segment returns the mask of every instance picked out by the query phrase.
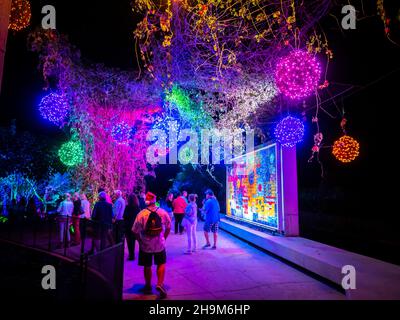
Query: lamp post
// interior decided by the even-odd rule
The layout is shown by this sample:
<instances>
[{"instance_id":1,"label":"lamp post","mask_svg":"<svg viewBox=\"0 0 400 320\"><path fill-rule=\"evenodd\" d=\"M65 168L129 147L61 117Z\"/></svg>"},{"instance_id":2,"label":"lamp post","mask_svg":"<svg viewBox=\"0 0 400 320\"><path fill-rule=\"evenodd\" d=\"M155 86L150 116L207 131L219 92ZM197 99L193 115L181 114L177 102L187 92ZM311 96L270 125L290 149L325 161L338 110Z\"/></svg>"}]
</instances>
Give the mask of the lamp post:
<instances>
[{"instance_id":1,"label":"lamp post","mask_svg":"<svg viewBox=\"0 0 400 320\"><path fill-rule=\"evenodd\" d=\"M7 38L8 32L9 19L11 7L11 0L0 0L0 93L1 91L2 78L3 74L4 60L6 49Z\"/></svg>"}]
</instances>

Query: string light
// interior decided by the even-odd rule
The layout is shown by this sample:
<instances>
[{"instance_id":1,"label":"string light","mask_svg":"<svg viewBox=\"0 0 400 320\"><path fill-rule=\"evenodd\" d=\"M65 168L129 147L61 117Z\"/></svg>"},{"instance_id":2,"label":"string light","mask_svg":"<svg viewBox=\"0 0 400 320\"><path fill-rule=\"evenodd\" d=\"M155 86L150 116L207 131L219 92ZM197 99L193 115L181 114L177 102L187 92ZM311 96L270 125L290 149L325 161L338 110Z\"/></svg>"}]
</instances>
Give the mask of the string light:
<instances>
[{"instance_id":1,"label":"string light","mask_svg":"<svg viewBox=\"0 0 400 320\"><path fill-rule=\"evenodd\" d=\"M192 149L192 148L187 147L183 147L183 148L179 150L179 153L178 158L179 156L179 161L183 164L187 164L192 162L194 158L194 152Z\"/></svg>"},{"instance_id":2,"label":"string light","mask_svg":"<svg viewBox=\"0 0 400 320\"><path fill-rule=\"evenodd\" d=\"M69 111L69 107L67 102L64 96L56 93L51 93L44 97L43 97L39 105L39 111L42 117L47 120L57 125L62 125L65 120L67 116Z\"/></svg>"},{"instance_id":3,"label":"string light","mask_svg":"<svg viewBox=\"0 0 400 320\"><path fill-rule=\"evenodd\" d=\"M346 163L353 161L359 154L359 144L356 140L351 137L347 135L345 135L340 138L334 142L332 153L339 161Z\"/></svg>"},{"instance_id":4,"label":"string light","mask_svg":"<svg viewBox=\"0 0 400 320\"><path fill-rule=\"evenodd\" d=\"M121 122L113 126L112 129L111 134L114 140L119 144L128 145L131 137L132 129L126 122L122 121Z\"/></svg>"},{"instance_id":5,"label":"string light","mask_svg":"<svg viewBox=\"0 0 400 320\"><path fill-rule=\"evenodd\" d=\"M64 165L71 167L75 166L83 162L84 156L84 151L80 142L81 141L76 141L72 140L63 144L59 150L58 153L60 160Z\"/></svg>"},{"instance_id":6,"label":"string light","mask_svg":"<svg viewBox=\"0 0 400 320\"><path fill-rule=\"evenodd\" d=\"M275 75L276 84L280 92L291 99L299 99L304 98L313 93L317 86L321 75L321 68L319 63L314 56L305 51L296 50L279 60L276 66Z\"/></svg>"},{"instance_id":7,"label":"string light","mask_svg":"<svg viewBox=\"0 0 400 320\"><path fill-rule=\"evenodd\" d=\"M304 134L304 126L301 120L290 116L288 116L280 121L277 125L274 132L277 141L285 147L294 147L297 143L302 141Z\"/></svg>"},{"instance_id":8,"label":"string light","mask_svg":"<svg viewBox=\"0 0 400 320\"><path fill-rule=\"evenodd\" d=\"M30 2L26 0L12 0L11 7L9 25L8 29L16 31L20 31L24 29L29 26L31 17L31 9Z\"/></svg>"}]
</instances>

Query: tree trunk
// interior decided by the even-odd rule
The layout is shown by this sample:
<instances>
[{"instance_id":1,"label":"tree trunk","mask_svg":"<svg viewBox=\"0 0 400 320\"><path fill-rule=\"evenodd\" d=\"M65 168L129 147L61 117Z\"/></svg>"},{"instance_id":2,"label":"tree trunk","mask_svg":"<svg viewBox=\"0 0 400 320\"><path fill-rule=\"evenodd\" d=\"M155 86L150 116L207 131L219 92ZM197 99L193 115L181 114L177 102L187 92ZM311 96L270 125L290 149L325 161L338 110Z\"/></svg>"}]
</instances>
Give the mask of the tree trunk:
<instances>
[{"instance_id":1,"label":"tree trunk","mask_svg":"<svg viewBox=\"0 0 400 320\"><path fill-rule=\"evenodd\" d=\"M4 64L4 60L6 49L7 38L8 32L9 18L11 7L11 0L0 0L0 93L1 91L2 80Z\"/></svg>"}]
</instances>

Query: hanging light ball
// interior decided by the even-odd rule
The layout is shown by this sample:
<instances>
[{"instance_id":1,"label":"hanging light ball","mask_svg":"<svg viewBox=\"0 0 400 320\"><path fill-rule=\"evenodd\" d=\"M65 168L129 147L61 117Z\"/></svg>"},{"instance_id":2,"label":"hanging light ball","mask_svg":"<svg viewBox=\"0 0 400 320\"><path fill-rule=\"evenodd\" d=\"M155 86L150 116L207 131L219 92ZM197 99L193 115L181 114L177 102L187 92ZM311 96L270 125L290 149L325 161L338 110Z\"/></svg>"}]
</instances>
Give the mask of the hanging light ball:
<instances>
[{"instance_id":1,"label":"hanging light ball","mask_svg":"<svg viewBox=\"0 0 400 320\"><path fill-rule=\"evenodd\" d=\"M130 141L132 131L132 127L128 125L125 121L121 121L121 122L113 126L111 132L112 138L119 144L129 145L129 139Z\"/></svg>"},{"instance_id":2,"label":"hanging light ball","mask_svg":"<svg viewBox=\"0 0 400 320\"><path fill-rule=\"evenodd\" d=\"M62 125L68 115L69 109L68 103L63 95L55 93L51 93L43 97L39 105L39 111L42 117L47 120L57 125Z\"/></svg>"},{"instance_id":3,"label":"hanging light ball","mask_svg":"<svg viewBox=\"0 0 400 320\"><path fill-rule=\"evenodd\" d=\"M303 140L304 132L304 126L301 120L294 117L288 116L281 120L277 125L274 131L275 138L279 143L285 147L292 147Z\"/></svg>"},{"instance_id":4,"label":"hanging light ball","mask_svg":"<svg viewBox=\"0 0 400 320\"><path fill-rule=\"evenodd\" d=\"M334 142L332 153L339 161L346 163L353 161L359 154L359 144L356 140L349 136L345 135L340 138Z\"/></svg>"},{"instance_id":5,"label":"hanging light ball","mask_svg":"<svg viewBox=\"0 0 400 320\"><path fill-rule=\"evenodd\" d=\"M186 164L191 163L194 159L194 155L195 157L194 150L193 152L192 148L187 147L183 147L183 148L179 150L179 160L182 164Z\"/></svg>"},{"instance_id":6,"label":"hanging light ball","mask_svg":"<svg viewBox=\"0 0 400 320\"><path fill-rule=\"evenodd\" d=\"M75 166L83 162L84 156L84 151L80 142L81 141L76 141L72 140L63 144L59 150L58 153L60 160L64 165L71 167Z\"/></svg>"},{"instance_id":7,"label":"hanging light ball","mask_svg":"<svg viewBox=\"0 0 400 320\"><path fill-rule=\"evenodd\" d=\"M279 60L276 66L275 73L275 80L278 90L287 97L295 100L305 98L312 94L318 86L321 74L321 66L314 56L305 51L299 50L295 50Z\"/></svg>"},{"instance_id":8,"label":"hanging light ball","mask_svg":"<svg viewBox=\"0 0 400 320\"><path fill-rule=\"evenodd\" d=\"M24 29L29 26L31 17L31 9L30 2L27 0L12 0L11 7L9 23L8 29L15 31L20 31Z\"/></svg>"}]
</instances>

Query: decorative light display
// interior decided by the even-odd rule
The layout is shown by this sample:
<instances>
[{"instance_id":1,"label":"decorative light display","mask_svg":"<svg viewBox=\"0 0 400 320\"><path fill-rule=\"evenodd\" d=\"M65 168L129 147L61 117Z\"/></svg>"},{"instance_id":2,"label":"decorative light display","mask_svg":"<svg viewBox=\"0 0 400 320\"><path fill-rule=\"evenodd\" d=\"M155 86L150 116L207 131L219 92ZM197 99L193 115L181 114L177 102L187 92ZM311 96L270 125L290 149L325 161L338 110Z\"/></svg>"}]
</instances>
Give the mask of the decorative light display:
<instances>
[{"instance_id":1,"label":"decorative light display","mask_svg":"<svg viewBox=\"0 0 400 320\"><path fill-rule=\"evenodd\" d=\"M155 116L152 128L155 129L159 129L164 130L167 135L169 134L170 129L172 133L176 133L178 137L181 129L181 124L179 120L171 116L168 115L163 117L159 116Z\"/></svg>"},{"instance_id":2,"label":"decorative light display","mask_svg":"<svg viewBox=\"0 0 400 320\"><path fill-rule=\"evenodd\" d=\"M332 153L339 161L346 163L353 161L359 154L359 144L356 140L351 137L347 135L345 135L340 138L334 142Z\"/></svg>"},{"instance_id":3,"label":"decorative light display","mask_svg":"<svg viewBox=\"0 0 400 320\"><path fill-rule=\"evenodd\" d=\"M192 149L192 148L187 147L183 147L183 148L179 150L179 153L178 158L179 156L179 161L183 164L187 164L193 161L195 155L193 150Z\"/></svg>"},{"instance_id":4,"label":"decorative light display","mask_svg":"<svg viewBox=\"0 0 400 320\"><path fill-rule=\"evenodd\" d=\"M11 7L9 23L9 29L12 30L16 31L20 31L24 29L29 26L31 17L31 9L30 2L27 0L12 0Z\"/></svg>"},{"instance_id":5,"label":"decorative light display","mask_svg":"<svg viewBox=\"0 0 400 320\"><path fill-rule=\"evenodd\" d=\"M319 63L314 56L305 51L295 50L278 61L275 72L275 78L276 84L280 92L291 99L299 99L304 98L312 94L317 87L321 74L321 68Z\"/></svg>"},{"instance_id":6,"label":"decorative light display","mask_svg":"<svg viewBox=\"0 0 400 320\"><path fill-rule=\"evenodd\" d=\"M122 121L121 122L113 126L112 129L111 134L114 140L119 144L129 145L129 139L130 141L132 131L132 127L127 124L126 122Z\"/></svg>"},{"instance_id":7,"label":"decorative light display","mask_svg":"<svg viewBox=\"0 0 400 320\"><path fill-rule=\"evenodd\" d=\"M174 85L171 90L167 92L165 99L172 107L172 109L176 108L178 110L179 114L183 121L188 123L194 128L210 128L212 123L212 119L210 115L204 111L201 103L199 104L195 102L190 98L189 93L178 86Z\"/></svg>"},{"instance_id":8,"label":"decorative light display","mask_svg":"<svg viewBox=\"0 0 400 320\"><path fill-rule=\"evenodd\" d=\"M277 141L285 147L292 147L296 145L296 143L301 142L303 138L304 134L304 126L301 120L290 116L288 116L280 121L277 125L274 132Z\"/></svg>"},{"instance_id":9,"label":"decorative light display","mask_svg":"<svg viewBox=\"0 0 400 320\"><path fill-rule=\"evenodd\" d=\"M72 140L63 144L59 150L58 153L60 160L64 165L71 167L75 166L83 162L84 156L84 151L80 142L81 141L76 141Z\"/></svg>"},{"instance_id":10,"label":"decorative light display","mask_svg":"<svg viewBox=\"0 0 400 320\"><path fill-rule=\"evenodd\" d=\"M54 93L50 93L48 96L43 97L39 105L39 111L43 118L57 125L62 125L65 120L67 116L69 111L69 107L67 102L64 96L59 94Z\"/></svg>"}]
</instances>

